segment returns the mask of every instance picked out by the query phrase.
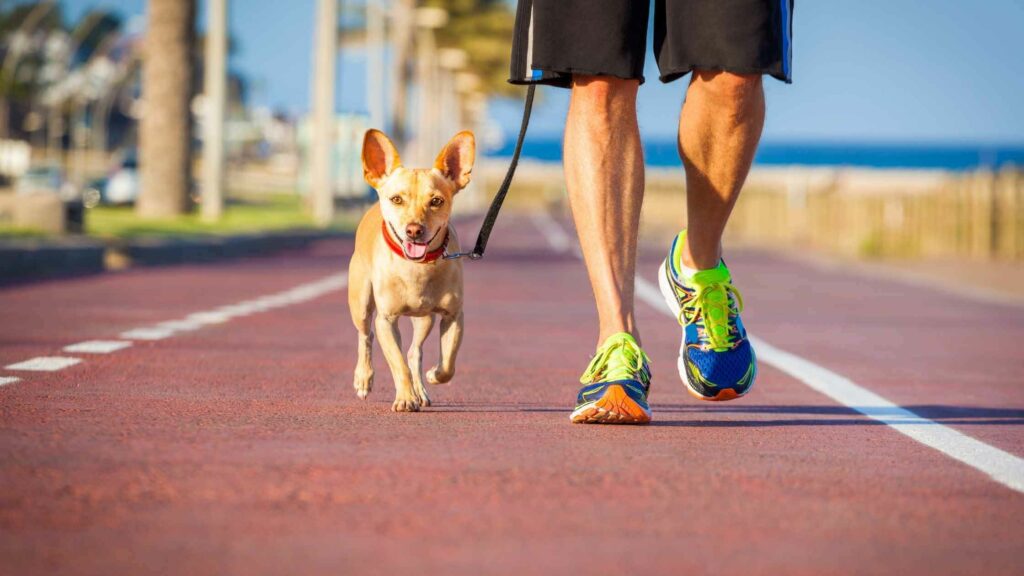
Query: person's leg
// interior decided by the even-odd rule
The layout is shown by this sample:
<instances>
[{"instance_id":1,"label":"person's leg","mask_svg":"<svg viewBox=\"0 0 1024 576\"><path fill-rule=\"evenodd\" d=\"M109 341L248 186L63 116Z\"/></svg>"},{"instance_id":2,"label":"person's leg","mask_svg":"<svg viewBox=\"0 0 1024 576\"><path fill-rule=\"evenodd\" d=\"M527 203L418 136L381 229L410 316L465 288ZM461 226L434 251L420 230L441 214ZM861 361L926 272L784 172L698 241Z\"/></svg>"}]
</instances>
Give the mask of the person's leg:
<instances>
[{"instance_id":1,"label":"person's leg","mask_svg":"<svg viewBox=\"0 0 1024 576\"><path fill-rule=\"evenodd\" d=\"M646 356L639 347L633 307L636 247L644 183L644 167L635 106L639 80L625 80L607 76L585 77L573 76L572 92L565 134L564 164L570 202L599 317L598 349L580 380L582 384L570 421L578 423L621 423L642 424L651 421L651 412L646 399L651 377Z\"/></svg>"},{"instance_id":2,"label":"person's leg","mask_svg":"<svg viewBox=\"0 0 1024 576\"><path fill-rule=\"evenodd\" d=\"M757 358L742 321L743 297L721 257L721 241L725 226L749 171L761 134L765 114L762 74L790 83L791 23L793 0L731 0L725 3L702 0L657 1L654 42L662 81L668 82L693 73L680 117L678 145L687 180L688 228L677 234L659 271L659 286L670 312L676 315L683 329L677 366L686 389L698 399L716 401L737 399L749 393L757 377Z\"/></svg>"},{"instance_id":3,"label":"person's leg","mask_svg":"<svg viewBox=\"0 0 1024 576\"><path fill-rule=\"evenodd\" d=\"M748 393L756 379L756 359L741 319L742 298L721 258L721 239L727 221L749 170L760 136L764 118L764 99L760 76L698 70L694 73L681 114L679 134L679 150L685 166L687 185L688 228L676 237L660 272L659 285L671 312L678 317L683 329L678 366L681 378L692 395L703 400L732 400Z\"/></svg>"},{"instance_id":4,"label":"person's leg","mask_svg":"<svg viewBox=\"0 0 1024 576\"><path fill-rule=\"evenodd\" d=\"M765 114L765 104L761 75L743 75L719 71L695 70L681 111L679 129L679 151L685 167L687 187L687 241L681 253L682 264L692 269L703 270L716 267L721 257L721 240L727 221L749 171L761 135Z\"/></svg>"},{"instance_id":5,"label":"person's leg","mask_svg":"<svg viewBox=\"0 0 1024 576\"><path fill-rule=\"evenodd\" d=\"M577 76L573 78L572 92L565 130L564 167L570 203L599 316L599 346L615 333L626 332L639 339L634 316L634 280L639 220L644 188L644 165L636 112L636 100L639 81L603 76Z\"/></svg>"}]
</instances>

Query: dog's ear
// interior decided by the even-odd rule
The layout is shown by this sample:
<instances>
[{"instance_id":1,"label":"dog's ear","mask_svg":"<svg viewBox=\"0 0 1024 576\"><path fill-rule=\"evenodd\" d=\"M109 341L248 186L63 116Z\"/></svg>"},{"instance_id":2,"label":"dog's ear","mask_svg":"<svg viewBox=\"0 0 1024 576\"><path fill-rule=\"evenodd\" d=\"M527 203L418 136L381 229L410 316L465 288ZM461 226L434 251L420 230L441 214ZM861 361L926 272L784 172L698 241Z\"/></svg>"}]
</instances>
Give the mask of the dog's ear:
<instances>
[{"instance_id":1,"label":"dog's ear","mask_svg":"<svg viewBox=\"0 0 1024 576\"><path fill-rule=\"evenodd\" d=\"M390 175L402 164L396 148L385 134L375 129L369 129L364 136L362 152L362 161L365 181L374 188L378 189L386 177Z\"/></svg>"},{"instance_id":2,"label":"dog's ear","mask_svg":"<svg viewBox=\"0 0 1024 576\"><path fill-rule=\"evenodd\" d=\"M456 184L457 189L463 189L469 182L475 158L475 137L471 131L462 131L454 136L446 145L435 160L435 167L447 178Z\"/></svg>"}]
</instances>

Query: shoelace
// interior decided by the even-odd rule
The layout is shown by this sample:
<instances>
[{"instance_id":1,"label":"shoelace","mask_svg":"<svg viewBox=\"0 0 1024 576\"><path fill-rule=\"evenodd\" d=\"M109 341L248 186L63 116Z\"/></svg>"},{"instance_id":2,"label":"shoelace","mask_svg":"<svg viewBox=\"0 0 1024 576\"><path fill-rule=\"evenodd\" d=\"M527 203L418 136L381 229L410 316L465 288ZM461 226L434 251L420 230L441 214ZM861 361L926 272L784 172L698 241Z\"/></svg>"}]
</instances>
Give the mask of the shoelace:
<instances>
[{"instance_id":1,"label":"shoelace","mask_svg":"<svg viewBox=\"0 0 1024 576\"><path fill-rule=\"evenodd\" d=\"M681 303L678 319L679 323L684 326L694 324L699 320L703 320L705 335L713 350L717 352L727 351L732 348L735 334L735 325L729 319L740 314L743 308L743 302L741 294L729 281L711 283L697 290Z\"/></svg>"},{"instance_id":2,"label":"shoelace","mask_svg":"<svg viewBox=\"0 0 1024 576\"><path fill-rule=\"evenodd\" d=\"M634 379L636 375L642 373L645 363L649 362L647 355L638 347L628 340L623 339L602 347L593 358L579 381L583 384L589 384L595 382L598 377L608 381L617 380ZM612 354L617 351L621 353L623 362L609 368L608 364Z\"/></svg>"}]
</instances>

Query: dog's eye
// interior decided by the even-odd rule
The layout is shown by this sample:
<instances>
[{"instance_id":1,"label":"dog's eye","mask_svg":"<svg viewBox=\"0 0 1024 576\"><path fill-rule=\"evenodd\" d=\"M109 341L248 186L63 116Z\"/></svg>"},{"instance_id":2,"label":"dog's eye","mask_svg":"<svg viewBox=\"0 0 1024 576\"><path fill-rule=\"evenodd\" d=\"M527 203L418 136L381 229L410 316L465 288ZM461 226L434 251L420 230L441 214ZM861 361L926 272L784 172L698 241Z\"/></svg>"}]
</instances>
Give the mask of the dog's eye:
<instances>
[{"instance_id":1,"label":"dog's eye","mask_svg":"<svg viewBox=\"0 0 1024 576\"><path fill-rule=\"evenodd\" d=\"M439 197L435 197L431 199L430 204L433 207L440 207L444 202L443 198Z\"/></svg>"},{"instance_id":2,"label":"dog's eye","mask_svg":"<svg viewBox=\"0 0 1024 576\"><path fill-rule=\"evenodd\" d=\"M391 197L390 200L394 205L401 205L403 201L401 197L397 195Z\"/></svg>"}]
</instances>

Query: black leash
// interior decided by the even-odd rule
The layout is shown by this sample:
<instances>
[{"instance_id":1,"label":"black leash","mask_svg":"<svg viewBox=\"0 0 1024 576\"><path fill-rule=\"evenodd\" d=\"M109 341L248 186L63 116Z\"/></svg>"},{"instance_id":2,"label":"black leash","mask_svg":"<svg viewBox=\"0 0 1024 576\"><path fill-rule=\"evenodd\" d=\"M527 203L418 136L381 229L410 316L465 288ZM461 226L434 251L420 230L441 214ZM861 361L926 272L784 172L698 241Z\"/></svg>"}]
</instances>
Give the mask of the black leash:
<instances>
[{"instance_id":1,"label":"black leash","mask_svg":"<svg viewBox=\"0 0 1024 576\"><path fill-rule=\"evenodd\" d=\"M449 260L466 257L472 260L478 260L482 258L491 232L512 182L518 163L521 151L527 131L533 103L536 84L529 84L527 92L521 126L514 152L504 179L492 202L481 226L474 249L470 252L446 253L442 258Z\"/></svg>"}]
</instances>

